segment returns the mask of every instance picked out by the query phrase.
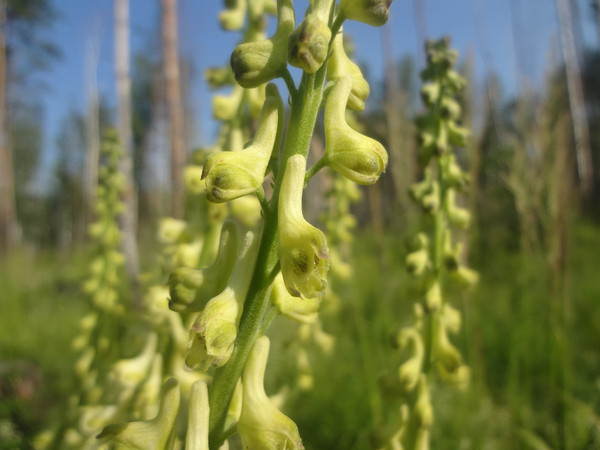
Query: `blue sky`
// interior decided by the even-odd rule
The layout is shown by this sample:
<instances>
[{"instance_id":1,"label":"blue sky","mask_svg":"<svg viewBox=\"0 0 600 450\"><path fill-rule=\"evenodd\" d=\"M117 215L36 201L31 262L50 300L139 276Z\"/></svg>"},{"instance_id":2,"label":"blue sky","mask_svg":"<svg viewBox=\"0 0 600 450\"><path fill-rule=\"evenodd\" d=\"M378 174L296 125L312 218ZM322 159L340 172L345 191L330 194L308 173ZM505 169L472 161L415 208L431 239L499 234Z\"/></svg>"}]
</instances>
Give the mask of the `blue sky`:
<instances>
[{"instance_id":1,"label":"blue sky","mask_svg":"<svg viewBox=\"0 0 600 450\"><path fill-rule=\"evenodd\" d=\"M390 22L386 26L391 28L393 53L399 57L408 53L416 55L421 51L417 24L419 16L428 37L451 36L455 47L464 55L472 54L475 59L476 73L479 79L492 70L499 74L508 92L515 92L520 69L535 85L541 80L550 62L560 58L554 0L397 0L393 2ZM49 35L62 52L62 58L47 72L40 76L50 88L42 94L45 113L45 165L51 162L55 153L56 137L61 120L70 110L83 110L86 101L85 90L86 50L94 38L100 37L99 82L101 93L113 103L115 95L113 67L113 0L54 0L60 16ZM201 74L206 67L224 64L237 40L236 33L224 32L219 28L217 18L222 2L218 0L179 0L180 50L187 59L193 62L197 74L192 87L191 102L198 114L196 128L200 131L192 145L210 144L216 127L210 115L210 93L206 88ZM160 52L159 0L130 0L131 40L132 54L140 50ZM371 74L377 78L381 75L383 64L381 47L382 30L350 21L345 27L346 32L353 36L356 47L356 60L368 65ZM519 43L526 53L519 68L516 58L510 7L512 3L519 35ZM596 34L589 21L584 21L584 34L587 42L595 44ZM308 0L294 0L298 12L304 11ZM423 12L420 16L414 10L419 2ZM583 2L581 8L587 7L587 2Z\"/></svg>"}]
</instances>

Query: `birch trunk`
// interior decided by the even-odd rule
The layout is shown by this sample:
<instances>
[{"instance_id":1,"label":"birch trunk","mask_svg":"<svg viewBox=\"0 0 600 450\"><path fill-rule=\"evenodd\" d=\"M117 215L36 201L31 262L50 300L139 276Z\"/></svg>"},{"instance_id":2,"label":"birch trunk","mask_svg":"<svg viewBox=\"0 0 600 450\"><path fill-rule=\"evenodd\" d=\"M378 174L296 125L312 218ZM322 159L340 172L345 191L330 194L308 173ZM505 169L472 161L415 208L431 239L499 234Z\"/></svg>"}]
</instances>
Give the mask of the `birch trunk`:
<instances>
[{"instance_id":1,"label":"birch trunk","mask_svg":"<svg viewBox=\"0 0 600 450\"><path fill-rule=\"evenodd\" d=\"M593 172L589 133L583 88L575 38L573 31L573 19L570 0L555 0L559 23L561 47L566 71L568 96L572 120L578 173L583 194L588 194L591 190L593 182Z\"/></svg>"},{"instance_id":2,"label":"birch trunk","mask_svg":"<svg viewBox=\"0 0 600 450\"><path fill-rule=\"evenodd\" d=\"M132 164L132 160L131 102L129 68L129 5L128 0L115 0L115 39L116 75L118 110L118 131L120 143L123 150L120 169L125 179L126 185L124 198L125 208L122 218L123 236L123 245L126 261L126 268L131 281L136 287L139 270L138 252L136 235L137 223L137 199Z\"/></svg>"}]
</instances>

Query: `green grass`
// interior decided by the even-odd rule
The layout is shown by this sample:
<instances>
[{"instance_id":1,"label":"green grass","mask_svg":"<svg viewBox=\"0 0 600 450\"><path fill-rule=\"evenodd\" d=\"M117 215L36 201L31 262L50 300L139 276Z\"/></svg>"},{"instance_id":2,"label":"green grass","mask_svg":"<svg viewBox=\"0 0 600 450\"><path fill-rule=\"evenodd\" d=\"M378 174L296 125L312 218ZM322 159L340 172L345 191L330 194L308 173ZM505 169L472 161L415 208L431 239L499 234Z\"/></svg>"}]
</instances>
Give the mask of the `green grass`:
<instances>
[{"instance_id":1,"label":"green grass","mask_svg":"<svg viewBox=\"0 0 600 450\"><path fill-rule=\"evenodd\" d=\"M600 448L600 354L598 345L600 284L598 279L600 227L586 223L577 225L572 236L568 268L568 312L564 359L556 349L562 333L557 332L552 311L556 300L552 295L546 260L540 256L524 255L492 245L493 254L473 255L473 265L480 270L481 282L475 290L454 301L463 311L463 332L456 340L472 369L472 384L464 393L440 384L434 385L435 422L431 449L526 449L563 448L579 450ZM315 349L311 354L316 383L312 391L292 392L284 409L298 423L307 449L372 449L371 439L379 424L395 422L399 403L379 394L377 379L383 372L397 368L401 356L390 346L390 336L411 319L409 315L416 292L414 282L404 271L404 239L391 234L377 241L369 233L357 237L354 252L355 276L348 282L334 286L341 299L339 310L323 314L324 329L337 337L333 355L327 356ZM27 448L26 442L43 424L58 417L72 381L71 368L75 357L68 346L88 302L78 289L85 270L85 258L16 253L0 265L0 390L0 448ZM268 377L270 392L274 392L288 380L295 364L283 349L282 340L294 337L285 319L278 319L269 334L273 337L273 348ZM565 390L559 388L557 375L566 373ZM560 427L560 404L565 404L564 426Z\"/></svg>"}]
</instances>

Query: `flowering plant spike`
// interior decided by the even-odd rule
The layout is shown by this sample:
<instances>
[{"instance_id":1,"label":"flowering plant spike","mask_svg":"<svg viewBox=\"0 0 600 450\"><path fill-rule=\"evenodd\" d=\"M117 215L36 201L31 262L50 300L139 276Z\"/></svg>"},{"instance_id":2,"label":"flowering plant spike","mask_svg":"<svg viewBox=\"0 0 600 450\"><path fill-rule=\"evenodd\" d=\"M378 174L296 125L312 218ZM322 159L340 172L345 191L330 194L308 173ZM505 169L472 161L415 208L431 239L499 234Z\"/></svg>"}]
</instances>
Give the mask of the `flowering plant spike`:
<instances>
[{"instance_id":1,"label":"flowering plant spike","mask_svg":"<svg viewBox=\"0 0 600 450\"><path fill-rule=\"evenodd\" d=\"M428 218L428 227L417 234L410 246L406 259L407 269L421 284L421 297L415 305L414 323L403 328L398 334L397 345L408 356L393 375L382 378L382 388L388 389L396 387L402 399L401 419L397 429L383 444L385 449L401 444L410 449L428 449L434 418L430 384L436 374L441 381L463 388L469 382L469 371L459 351L450 340L450 335L457 333L460 327L460 313L447 302L449 281L461 278L461 273L474 284L477 274L462 263L461 244L454 243L455 236L454 229L467 227L469 220L469 211L457 205L457 193L464 189L468 181L453 153L454 146L464 145L464 138L468 133L458 125L460 107L454 98L463 86L465 81L452 69L458 54L450 49L447 38L426 43L427 66L422 73L423 82L422 97L427 110L417 121L421 148L421 160L425 162L424 179L411 187L410 193Z\"/></svg>"}]
</instances>

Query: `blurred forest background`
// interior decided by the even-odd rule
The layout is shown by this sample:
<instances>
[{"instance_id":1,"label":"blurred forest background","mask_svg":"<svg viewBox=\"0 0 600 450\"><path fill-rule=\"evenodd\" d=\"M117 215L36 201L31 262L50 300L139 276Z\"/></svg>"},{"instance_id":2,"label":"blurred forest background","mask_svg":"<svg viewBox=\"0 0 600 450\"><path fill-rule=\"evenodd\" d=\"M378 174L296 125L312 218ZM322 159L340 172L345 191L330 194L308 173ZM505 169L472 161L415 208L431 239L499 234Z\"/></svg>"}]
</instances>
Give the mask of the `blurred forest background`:
<instances>
[{"instance_id":1,"label":"blurred forest background","mask_svg":"<svg viewBox=\"0 0 600 450\"><path fill-rule=\"evenodd\" d=\"M291 400L288 414L297 421L308 449L367 448L373 411L378 408L377 375L389 363L388 336L403 323L412 300L411 280L404 273L405 240L419 223L419 213L409 201L406 190L419 176L414 120L421 110L418 75L423 63L423 40L462 28L474 31L459 33L460 69L470 84L462 99L466 125L473 130L469 146L459 156L471 177L468 197L475 221L466 239L471 265L481 273L480 285L467 297L458 299L466 317L461 343L474 374L468 392L436 392L436 408L440 410L433 443L435 449L555 448L600 449L600 280L600 0L476 0L456 2L473 14L451 16L452 25L444 29L445 0L397 0L392 7L392 21L380 30L348 27L373 91L366 111L358 117L366 132L384 143L391 157L388 172L379 184L363 189L362 200L353 207L359 224L351 260L357 276L336 288L342 302L338 317L325 320L324 327L337 336L335 357L319 359L314 389ZM125 169L133 181L124 224L127 248L130 274L142 272L152 265L157 223L161 217L182 215L181 169L194 148L211 145L216 129L210 115L210 96L201 73L210 65L223 64L233 45L219 43L217 7L176 0L151 1L156 13L147 26L132 26L138 13L147 17L146 3L123 0L75 2L85 13L85 35L59 33L72 2L59 0L0 0L0 448L29 448L31 437L54 415L69 390L74 356L65 350L88 303L80 288L87 262L87 226L92 219L101 131L115 126L132 162ZM72 54L63 48L72 39L85 50L79 72L62 78L60 68ZM60 109L51 105L60 89L55 82L80 86L77 98L64 98ZM510 27L494 35L494 10L504 10ZM283 354L270 382L275 386L290 372ZM325 206L308 197L309 215L315 222ZM213 52L189 57L194 40ZM319 131L314 138L315 147L323 146ZM404 53L403 40L416 43ZM374 35L362 43L362 33ZM177 27L185 21L186 34ZM537 8L545 14L529 14Z\"/></svg>"}]
</instances>

